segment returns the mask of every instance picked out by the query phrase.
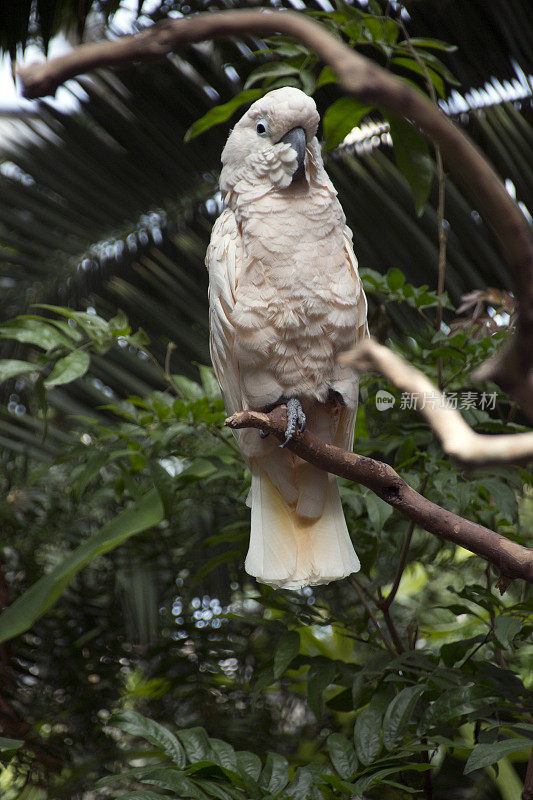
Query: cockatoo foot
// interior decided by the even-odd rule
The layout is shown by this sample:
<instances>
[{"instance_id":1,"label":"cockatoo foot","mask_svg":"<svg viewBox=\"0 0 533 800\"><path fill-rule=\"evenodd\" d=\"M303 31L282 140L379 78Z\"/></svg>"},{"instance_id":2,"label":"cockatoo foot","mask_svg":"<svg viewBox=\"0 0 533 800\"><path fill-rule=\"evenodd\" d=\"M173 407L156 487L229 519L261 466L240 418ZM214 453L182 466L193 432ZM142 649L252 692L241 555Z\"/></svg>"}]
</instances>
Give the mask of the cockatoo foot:
<instances>
[{"instance_id":1,"label":"cockatoo foot","mask_svg":"<svg viewBox=\"0 0 533 800\"><path fill-rule=\"evenodd\" d=\"M300 433L304 432L306 425L306 417L300 402L297 398L291 398L286 401L287 413L287 427L285 432L286 440L279 446L282 448L286 447L296 432L298 428Z\"/></svg>"},{"instance_id":2,"label":"cockatoo foot","mask_svg":"<svg viewBox=\"0 0 533 800\"><path fill-rule=\"evenodd\" d=\"M268 431L266 432L261 429L259 429L259 435L261 439L265 439L270 435Z\"/></svg>"}]
</instances>

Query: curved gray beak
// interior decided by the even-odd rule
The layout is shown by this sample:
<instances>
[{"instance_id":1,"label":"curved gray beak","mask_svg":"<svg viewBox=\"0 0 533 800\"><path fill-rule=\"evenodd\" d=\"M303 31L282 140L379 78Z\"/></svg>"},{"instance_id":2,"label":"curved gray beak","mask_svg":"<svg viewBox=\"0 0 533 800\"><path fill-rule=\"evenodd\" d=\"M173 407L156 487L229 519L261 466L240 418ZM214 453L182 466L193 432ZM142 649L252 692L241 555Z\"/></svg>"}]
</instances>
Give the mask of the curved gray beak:
<instances>
[{"instance_id":1,"label":"curved gray beak","mask_svg":"<svg viewBox=\"0 0 533 800\"><path fill-rule=\"evenodd\" d=\"M297 154L298 166L292 177L292 183L304 176L305 172L306 135L305 130L301 127L295 127L288 132L278 141L290 144L293 147Z\"/></svg>"}]
</instances>

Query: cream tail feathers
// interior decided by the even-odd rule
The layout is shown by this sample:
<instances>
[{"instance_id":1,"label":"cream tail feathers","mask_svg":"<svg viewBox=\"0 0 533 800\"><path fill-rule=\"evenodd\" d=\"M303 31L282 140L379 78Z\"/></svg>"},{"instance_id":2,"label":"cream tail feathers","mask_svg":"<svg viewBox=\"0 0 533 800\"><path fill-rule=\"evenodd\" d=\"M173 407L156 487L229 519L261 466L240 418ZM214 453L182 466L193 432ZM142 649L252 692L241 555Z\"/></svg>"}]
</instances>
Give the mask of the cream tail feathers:
<instances>
[{"instance_id":1,"label":"cream tail feathers","mask_svg":"<svg viewBox=\"0 0 533 800\"><path fill-rule=\"evenodd\" d=\"M236 125L222 154L221 186L226 207L214 226L206 260L210 277L210 351L228 413L248 408L262 410L294 397L302 406L309 429L325 441L351 450L357 403L357 381L351 371L338 365L337 356L367 334L365 297L362 291L349 231L334 189L324 169L316 136L318 117L313 100L298 90L287 88L273 91L255 103ZM261 439L255 430L236 431L237 442L252 471L250 547L245 569L263 583L292 589L342 578L360 568L346 526L335 478L309 465L286 450L280 450L273 438Z\"/></svg>"},{"instance_id":2,"label":"cream tail feathers","mask_svg":"<svg viewBox=\"0 0 533 800\"><path fill-rule=\"evenodd\" d=\"M252 473L251 502L251 531L249 551L245 563L246 571L261 582L287 589L297 589L308 585L325 584L344 577L359 570L360 565L349 536L335 478L327 475L327 493L323 512L317 519L311 519L300 516L285 501L264 470Z\"/></svg>"}]
</instances>

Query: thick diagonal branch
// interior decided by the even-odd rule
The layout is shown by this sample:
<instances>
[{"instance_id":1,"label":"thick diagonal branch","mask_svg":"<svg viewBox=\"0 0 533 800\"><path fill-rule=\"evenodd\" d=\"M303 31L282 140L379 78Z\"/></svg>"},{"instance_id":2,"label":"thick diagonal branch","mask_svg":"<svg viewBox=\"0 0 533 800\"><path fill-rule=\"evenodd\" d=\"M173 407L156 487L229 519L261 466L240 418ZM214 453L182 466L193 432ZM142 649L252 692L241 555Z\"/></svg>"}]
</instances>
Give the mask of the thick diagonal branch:
<instances>
[{"instance_id":1,"label":"thick diagonal branch","mask_svg":"<svg viewBox=\"0 0 533 800\"><path fill-rule=\"evenodd\" d=\"M522 461L533 458L533 432L514 434L490 435L480 434L471 429L457 410L449 406L445 397L425 375L400 356L371 338L366 338L350 351L340 355L339 361L354 368L357 372L378 371L401 391L408 393L421 400L420 412L426 419L439 438L445 452L460 461L463 465L471 467L494 463Z\"/></svg>"},{"instance_id":2,"label":"thick diagonal branch","mask_svg":"<svg viewBox=\"0 0 533 800\"><path fill-rule=\"evenodd\" d=\"M20 70L26 98L35 98L55 93L58 86L68 79L93 69L161 58L190 44L204 40L238 35L282 33L299 39L336 71L342 89L366 104L384 108L403 117L417 127L439 147L448 165L474 199L477 207L492 226L500 240L503 253L514 275L520 308L517 334L506 352L486 363L484 377L492 379L517 400L529 416L533 419L533 242L525 217L506 191L504 185L479 149L425 97L331 35L326 28L298 12L257 9L198 14L179 20L166 20L137 35L123 37L117 41L83 45L69 54L41 64L34 64Z\"/></svg>"},{"instance_id":3,"label":"thick diagonal branch","mask_svg":"<svg viewBox=\"0 0 533 800\"><path fill-rule=\"evenodd\" d=\"M533 550L522 546L481 525L467 520L446 510L422 496L407 484L390 465L370 458L346 451L324 442L307 430L302 434L298 433L288 445L288 449L318 468L361 484L369 488L383 500L417 523L421 527L443 539L450 541L482 557L500 570L504 579L499 585L505 587L506 579L521 578L533 583ZM268 413L241 411L226 420L226 425L233 429L253 427L274 434L282 442L285 438L286 418L285 407L281 406Z\"/></svg>"}]
</instances>

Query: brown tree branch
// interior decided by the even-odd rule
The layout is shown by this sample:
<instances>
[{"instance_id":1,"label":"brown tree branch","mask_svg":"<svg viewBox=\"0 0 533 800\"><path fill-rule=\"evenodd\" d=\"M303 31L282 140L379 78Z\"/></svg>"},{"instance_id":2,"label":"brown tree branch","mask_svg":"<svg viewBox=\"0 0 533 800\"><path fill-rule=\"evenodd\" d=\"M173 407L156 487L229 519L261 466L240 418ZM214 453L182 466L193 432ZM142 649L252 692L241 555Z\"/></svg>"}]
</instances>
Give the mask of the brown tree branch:
<instances>
[{"instance_id":1,"label":"brown tree branch","mask_svg":"<svg viewBox=\"0 0 533 800\"><path fill-rule=\"evenodd\" d=\"M427 404L419 409L439 438L444 451L458 460L463 464L471 467L493 463L502 463L520 461L533 458L533 432L514 434L490 435L479 434L471 429L457 410L446 406L446 398L426 376L400 356L371 338L367 338L350 351L342 354L339 358L341 363L350 365L358 372L373 370L379 372L401 391L423 398L432 398L431 406Z\"/></svg>"},{"instance_id":2,"label":"brown tree branch","mask_svg":"<svg viewBox=\"0 0 533 800\"><path fill-rule=\"evenodd\" d=\"M368 487L382 499L429 532L454 543L480 556L498 568L503 573L498 585L503 589L512 578L522 578L533 583L533 550L522 546L481 525L464 519L444 509L422 496L407 484L390 465L370 458L346 451L324 442L307 430L302 434L298 433L288 445L289 449L298 456L319 468ZM269 413L242 410L226 420L226 425L232 429L257 428L274 435L281 441L285 440L286 418L286 406L279 406Z\"/></svg>"},{"instance_id":3,"label":"brown tree branch","mask_svg":"<svg viewBox=\"0 0 533 800\"><path fill-rule=\"evenodd\" d=\"M138 34L120 39L83 45L68 54L41 64L34 64L20 70L25 97L34 98L55 93L58 86L68 79L93 69L162 58L195 42L231 36L280 33L295 37L310 48L337 73L341 89L367 105L382 107L407 119L438 146L449 167L469 192L481 212L499 237L503 253L515 278L520 310L516 336L507 350L485 364L484 377L492 379L517 400L529 416L533 418L533 243L526 218L506 191L502 182L481 152L466 135L440 112L430 100L332 36L325 27L298 12L256 9L197 14L180 20L165 20Z\"/></svg>"}]
</instances>

